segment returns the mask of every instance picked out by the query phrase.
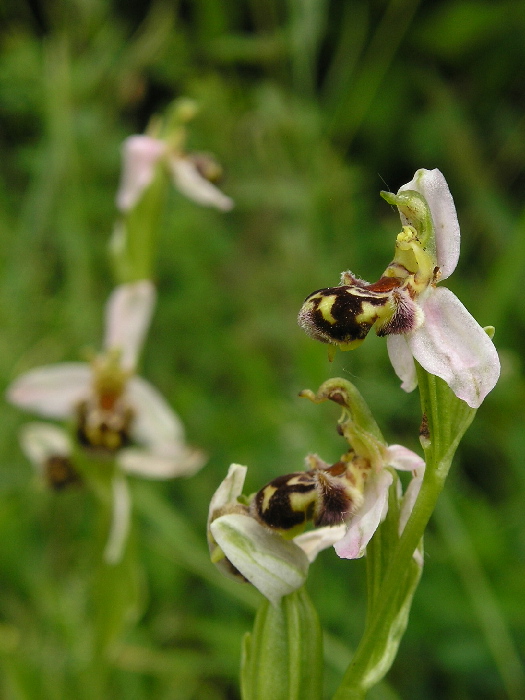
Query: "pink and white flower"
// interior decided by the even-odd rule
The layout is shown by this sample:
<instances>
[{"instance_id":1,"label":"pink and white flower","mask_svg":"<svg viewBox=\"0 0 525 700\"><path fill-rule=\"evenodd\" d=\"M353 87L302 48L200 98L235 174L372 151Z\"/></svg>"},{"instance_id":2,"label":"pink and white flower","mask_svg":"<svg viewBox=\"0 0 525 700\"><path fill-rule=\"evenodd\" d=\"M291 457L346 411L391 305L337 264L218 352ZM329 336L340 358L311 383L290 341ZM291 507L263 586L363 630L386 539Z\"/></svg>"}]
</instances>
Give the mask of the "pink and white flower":
<instances>
[{"instance_id":1,"label":"pink and white flower","mask_svg":"<svg viewBox=\"0 0 525 700\"><path fill-rule=\"evenodd\" d=\"M114 561L119 556L129 520L129 498L124 474L132 474L151 479L162 479L190 475L204 465L204 453L185 445L183 424L161 394L148 382L135 374L138 356L148 329L155 302L155 288L149 280L117 286L108 300L105 317L106 325L103 352L93 358L91 363L72 362L48 365L31 370L17 378L8 388L7 397L10 402L23 409L51 419L66 421L74 426L76 441L95 457L112 458L117 466L113 482L114 518L112 533L106 552L108 560ZM33 463L41 472L52 457L69 458L74 452L72 439L67 432L51 424L36 423L22 429L22 447Z\"/></svg>"},{"instance_id":2,"label":"pink and white flower","mask_svg":"<svg viewBox=\"0 0 525 700\"><path fill-rule=\"evenodd\" d=\"M388 494L394 478L391 469L412 472L412 478L401 502L399 525L401 535L411 513L422 482L425 466L424 460L412 451L400 445L391 445L382 449L383 456L372 465L372 469L364 485L363 498L363 503L359 509L346 523L346 531L344 535L334 546L336 553L342 558L353 559L362 557L370 540L377 529L386 516L388 509Z\"/></svg>"},{"instance_id":3,"label":"pink and white flower","mask_svg":"<svg viewBox=\"0 0 525 700\"><path fill-rule=\"evenodd\" d=\"M451 291L443 287L439 287L432 281L419 296L417 302L423 314L423 320L419 327L402 335L388 335L387 340L388 352L393 366L402 382L402 388L409 392L417 386L414 358L428 372L443 379L457 396L473 408L478 408L488 393L494 388L500 373L500 364L497 352L489 336ZM439 170L420 169L416 172L412 181L401 187L396 202L400 212L402 223L412 223L411 215L407 208L411 192L416 192L422 196L428 205L435 237L435 260L439 271L435 282L446 280L457 267L460 250L460 230L454 203L445 179Z\"/></svg>"},{"instance_id":4,"label":"pink and white flower","mask_svg":"<svg viewBox=\"0 0 525 700\"><path fill-rule=\"evenodd\" d=\"M207 158L192 154L186 154L175 148L171 147L167 141L145 135L134 135L125 140L123 146L123 164L121 181L117 195L117 207L124 213L132 209L140 199L144 191L153 180L157 166L161 163L168 169L175 187L184 195L202 206L213 207L223 211L229 211L234 205L233 200L221 192L207 177L205 165L211 163Z\"/></svg>"},{"instance_id":5,"label":"pink and white flower","mask_svg":"<svg viewBox=\"0 0 525 700\"><path fill-rule=\"evenodd\" d=\"M497 382L500 371L499 357L489 336L452 292L436 285L452 274L458 263L460 244L460 232L454 203L447 184L440 170L417 170L413 180L400 188L397 195L385 192L380 193L386 201L398 207L403 227L396 240L395 257L378 281L370 284L348 272L343 272L340 286L318 290L307 297L299 314L299 324L313 338L345 350L357 348L373 326L378 335L387 337L389 357L405 391L412 391L417 384L414 359L428 372L443 379L457 396L473 408L478 408Z\"/></svg>"},{"instance_id":6,"label":"pink and white flower","mask_svg":"<svg viewBox=\"0 0 525 700\"><path fill-rule=\"evenodd\" d=\"M345 526L323 527L288 540L276 531L264 526L253 517L241 498L247 467L232 463L227 475L211 499L208 520L208 540L211 559L225 575L250 582L275 605L284 596L304 585L310 563L314 561L319 552L331 546L344 534Z\"/></svg>"},{"instance_id":7,"label":"pink and white flower","mask_svg":"<svg viewBox=\"0 0 525 700\"><path fill-rule=\"evenodd\" d=\"M344 436L350 447L348 463L353 474L353 483L362 492L356 506L345 518L344 530L334 542L336 553L342 558L352 559L362 557L370 540L388 512L389 490L394 481L394 470L412 472L412 478L403 496L401 495L399 481L397 481L398 495L400 500L399 534L402 532L411 513L422 483L426 464L420 456L401 445L387 445L366 403L357 389L349 382L340 378L332 378L323 383L316 394L310 391L304 391L300 394L318 404L328 399L343 408L337 431Z\"/></svg>"}]
</instances>

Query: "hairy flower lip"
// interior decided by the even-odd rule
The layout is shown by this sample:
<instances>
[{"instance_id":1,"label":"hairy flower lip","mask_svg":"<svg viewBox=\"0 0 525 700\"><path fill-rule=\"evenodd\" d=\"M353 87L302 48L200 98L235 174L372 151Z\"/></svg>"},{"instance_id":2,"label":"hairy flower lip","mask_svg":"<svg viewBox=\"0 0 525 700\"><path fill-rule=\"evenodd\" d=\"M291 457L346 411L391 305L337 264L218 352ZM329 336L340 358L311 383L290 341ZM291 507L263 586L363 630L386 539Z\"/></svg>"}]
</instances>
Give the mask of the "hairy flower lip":
<instances>
[{"instance_id":1,"label":"hairy flower lip","mask_svg":"<svg viewBox=\"0 0 525 700\"><path fill-rule=\"evenodd\" d=\"M389 292L383 292L374 290L370 291L361 286L347 285L341 285L336 287L321 289L307 297L299 313L298 323L308 335L323 342L338 345L343 345L364 340L370 329L379 317L379 311L388 304L390 299Z\"/></svg>"},{"instance_id":2,"label":"hairy flower lip","mask_svg":"<svg viewBox=\"0 0 525 700\"><path fill-rule=\"evenodd\" d=\"M207 533L211 559L225 576L249 581L275 605L284 596L300 587L305 581L309 564L313 562L319 552L331 546L344 534L345 526L321 527L288 540L262 524L250 514L248 508L239 502L242 493L247 467L237 464L231 464L227 475L217 489L210 502Z\"/></svg>"},{"instance_id":3,"label":"hairy flower lip","mask_svg":"<svg viewBox=\"0 0 525 700\"><path fill-rule=\"evenodd\" d=\"M347 284L318 290L307 297L299 313L298 323L309 336L322 342L338 346L342 349L351 349L361 343L374 326L378 336L405 333L415 329L423 322L423 318L414 300L415 294L410 284L411 276L408 280L384 276L377 283L370 284L359 281L355 284Z\"/></svg>"}]
</instances>

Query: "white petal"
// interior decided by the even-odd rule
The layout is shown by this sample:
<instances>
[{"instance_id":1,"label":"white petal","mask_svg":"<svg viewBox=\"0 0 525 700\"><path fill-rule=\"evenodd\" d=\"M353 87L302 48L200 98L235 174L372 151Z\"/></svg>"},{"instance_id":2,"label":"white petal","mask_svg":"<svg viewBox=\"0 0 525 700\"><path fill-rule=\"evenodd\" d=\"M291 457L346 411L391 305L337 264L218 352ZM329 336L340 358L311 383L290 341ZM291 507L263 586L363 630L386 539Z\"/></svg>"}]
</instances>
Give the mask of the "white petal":
<instances>
[{"instance_id":1,"label":"white petal","mask_svg":"<svg viewBox=\"0 0 525 700\"><path fill-rule=\"evenodd\" d=\"M401 505L399 519L399 534L401 535L411 514L422 484L424 473L424 469L418 469L406 489Z\"/></svg>"},{"instance_id":2,"label":"white petal","mask_svg":"<svg viewBox=\"0 0 525 700\"><path fill-rule=\"evenodd\" d=\"M423 303L425 322L422 327L406 336L414 357L428 372L442 378L457 396L473 408L478 408L487 394L492 390L498 380L500 372L500 364L497 352L490 338L452 292L445 288L432 289Z\"/></svg>"},{"instance_id":3,"label":"white petal","mask_svg":"<svg viewBox=\"0 0 525 700\"><path fill-rule=\"evenodd\" d=\"M126 448L118 452L118 463L121 469L128 473L151 479L165 479L182 476L190 476L200 469L205 463L207 459L206 455L199 450L188 448L179 444L172 444L153 452L145 449L135 448Z\"/></svg>"},{"instance_id":4,"label":"white petal","mask_svg":"<svg viewBox=\"0 0 525 700\"><path fill-rule=\"evenodd\" d=\"M406 190L414 190L420 193L426 200L431 212L435 233L437 262L441 269L441 279L447 279L457 266L460 252L460 230L455 205L446 181L439 169L428 170L420 168L415 174L412 181L401 187L399 192Z\"/></svg>"},{"instance_id":5,"label":"white petal","mask_svg":"<svg viewBox=\"0 0 525 700\"><path fill-rule=\"evenodd\" d=\"M417 375L412 353L410 349L405 335L392 334L387 337L387 348L390 360L397 375L402 381L401 387L404 391L409 392L413 391L417 385Z\"/></svg>"},{"instance_id":6,"label":"white petal","mask_svg":"<svg viewBox=\"0 0 525 700\"><path fill-rule=\"evenodd\" d=\"M203 206L211 206L223 211L229 211L234 205L233 200L225 195L216 187L202 176L195 165L191 160L179 157L171 159L170 164L172 171L175 185L179 191L190 199Z\"/></svg>"},{"instance_id":7,"label":"white petal","mask_svg":"<svg viewBox=\"0 0 525 700\"><path fill-rule=\"evenodd\" d=\"M91 369L87 363L62 363L36 368L18 377L7 389L7 399L19 407L46 417L61 419L69 418L73 415L76 404L90 395Z\"/></svg>"},{"instance_id":8,"label":"white petal","mask_svg":"<svg viewBox=\"0 0 525 700\"><path fill-rule=\"evenodd\" d=\"M19 434L21 446L23 451L35 467L39 468L51 457L68 457L72 451L71 441L66 431L59 427L48 423L31 422L22 426Z\"/></svg>"},{"instance_id":9,"label":"white petal","mask_svg":"<svg viewBox=\"0 0 525 700\"><path fill-rule=\"evenodd\" d=\"M104 345L106 349L119 349L122 353L121 362L124 369L131 369L135 367L143 342L148 330L156 299L155 286L148 280L142 280L134 283L120 285L113 291L107 303L105 316L106 330Z\"/></svg>"},{"instance_id":10,"label":"white petal","mask_svg":"<svg viewBox=\"0 0 525 700\"><path fill-rule=\"evenodd\" d=\"M182 423L161 394L149 383L140 377L134 376L129 381L126 387L127 399L136 413L132 428L132 437L140 444L151 447L154 452L157 446L161 449L166 444L184 442L184 429Z\"/></svg>"},{"instance_id":11,"label":"white petal","mask_svg":"<svg viewBox=\"0 0 525 700\"><path fill-rule=\"evenodd\" d=\"M399 518L399 535L401 535L411 514L422 484L424 473L424 469L416 470L407 488L401 504ZM423 556L422 540L414 552L413 557L420 567L424 565Z\"/></svg>"},{"instance_id":12,"label":"white petal","mask_svg":"<svg viewBox=\"0 0 525 700\"><path fill-rule=\"evenodd\" d=\"M398 470L409 471L424 470L425 466L425 461L418 455L402 445L390 445L387 449L387 465L393 467Z\"/></svg>"},{"instance_id":13,"label":"white petal","mask_svg":"<svg viewBox=\"0 0 525 700\"><path fill-rule=\"evenodd\" d=\"M343 537L347 529L347 525L343 524L342 525L330 527L324 527L304 533L295 537L293 540L306 554L311 564L316 558L318 553L333 545Z\"/></svg>"},{"instance_id":14,"label":"white petal","mask_svg":"<svg viewBox=\"0 0 525 700\"><path fill-rule=\"evenodd\" d=\"M262 526L251 517L241 514L229 514L220 517L213 521L210 526L213 537L234 567L274 604L278 603L281 598L297 589L304 584L309 566L308 560L302 549L290 541L284 540L281 536Z\"/></svg>"},{"instance_id":15,"label":"white petal","mask_svg":"<svg viewBox=\"0 0 525 700\"><path fill-rule=\"evenodd\" d=\"M388 490L393 480L393 476L389 470L385 469L370 477L366 482L363 505L347 523L348 528L345 536L334 545L335 551L341 558L354 559L364 556L366 547L385 515L388 504Z\"/></svg>"},{"instance_id":16,"label":"white petal","mask_svg":"<svg viewBox=\"0 0 525 700\"><path fill-rule=\"evenodd\" d=\"M144 135L136 135L126 139L123 144L123 160L121 180L116 199L117 206L121 211L125 212L134 207L140 198L144 190L153 180L156 164L166 151L166 144L162 141Z\"/></svg>"},{"instance_id":17,"label":"white petal","mask_svg":"<svg viewBox=\"0 0 525 700\"><path fill-rule=\"evenodd\" d=\"M107 563L111 564L115 564L119 562L122 556L126 542L130 524L131 502L126 479L118 474L113 480L113 512L111 528L108 540L104 552L104 558Z\"/></svg>"},{"instance_id":18,"label":"white petal","mask_svg":"<svg viewBox=\"0 0 525 700\"><path fill-rule=\"evenodd\" d=\"M211 521L215 512L229 505L233 505L237 502L237 498L242 494L245 479L248 467L234 463L230 465L227 475L214 494L210 503L209 510L208 525Z\"/></svg>"}]
</instances>

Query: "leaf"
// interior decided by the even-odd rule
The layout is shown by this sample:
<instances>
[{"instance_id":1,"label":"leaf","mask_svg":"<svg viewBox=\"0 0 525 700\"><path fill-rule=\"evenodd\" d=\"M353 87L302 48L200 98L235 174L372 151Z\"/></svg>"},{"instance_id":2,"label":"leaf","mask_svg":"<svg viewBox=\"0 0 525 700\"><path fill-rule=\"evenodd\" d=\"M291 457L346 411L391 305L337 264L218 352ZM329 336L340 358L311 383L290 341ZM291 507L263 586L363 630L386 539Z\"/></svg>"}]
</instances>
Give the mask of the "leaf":
<instances>
[{"instance_id":1,"label":"leaf","mask_svg":"<svg viewBox=\"0 0 525 700\"><path fill-rule=\"evenodd\" d=\"M259 608L252 633L246 635L243 641L243 654L241 666L241 694L243 700L314 700L322 698L322 633L316 611L304 587L280 600L278 605L273 605L265 598Z\"/></svg>"}]
</instances>

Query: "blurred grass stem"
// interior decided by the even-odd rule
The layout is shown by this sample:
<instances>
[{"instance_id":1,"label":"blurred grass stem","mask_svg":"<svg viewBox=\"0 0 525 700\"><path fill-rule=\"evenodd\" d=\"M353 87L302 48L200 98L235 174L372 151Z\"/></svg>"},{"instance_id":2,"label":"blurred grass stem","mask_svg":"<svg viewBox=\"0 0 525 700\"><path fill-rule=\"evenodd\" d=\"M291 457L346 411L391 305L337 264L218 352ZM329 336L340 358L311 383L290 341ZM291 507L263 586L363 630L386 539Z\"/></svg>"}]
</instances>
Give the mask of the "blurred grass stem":
<instances>
[{"instance_id":1,"label":"blurred grass stem","mask_svg":"<svg viewBox=\"0 0 525 700\"><path fill-rule=\"evenodd\" d=\"M519 656L496 598L477 554L469 533L451 496L444 492L435 511L435 519L441 535L447 546L477 618L504 685L509 700L520 700L525 697L525 673Z\"/></svg>"}]
</instances>

